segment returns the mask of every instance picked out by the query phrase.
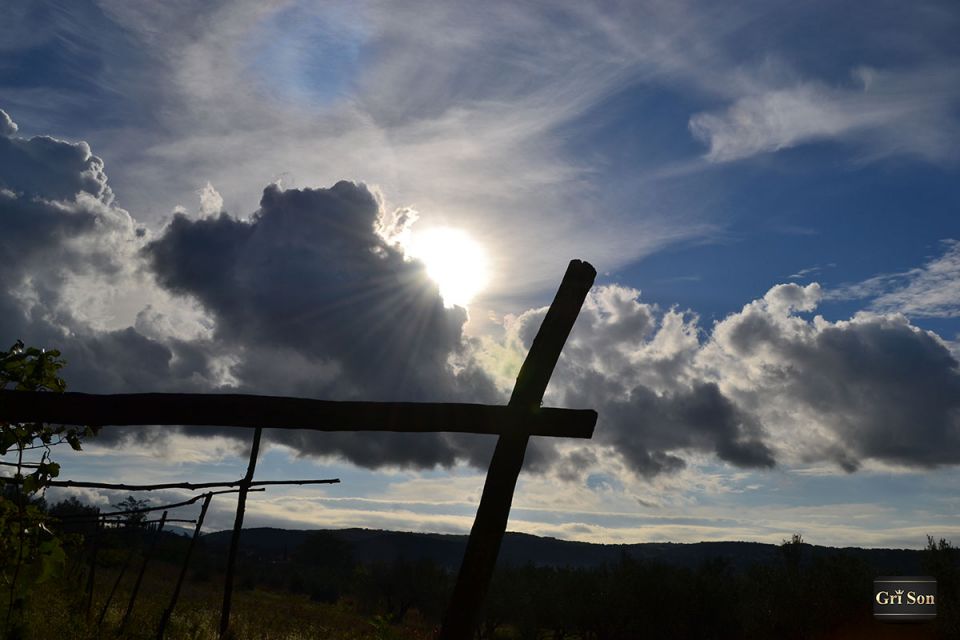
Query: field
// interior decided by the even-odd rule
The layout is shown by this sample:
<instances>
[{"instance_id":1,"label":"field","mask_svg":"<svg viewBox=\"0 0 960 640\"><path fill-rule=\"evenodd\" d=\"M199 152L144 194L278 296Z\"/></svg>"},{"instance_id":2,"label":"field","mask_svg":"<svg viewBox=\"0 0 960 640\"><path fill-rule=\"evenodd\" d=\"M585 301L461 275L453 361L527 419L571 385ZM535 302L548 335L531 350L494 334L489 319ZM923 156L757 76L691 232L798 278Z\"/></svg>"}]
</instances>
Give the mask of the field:
<instances>
[{"instance_id":1,"label":"field","mask_svg":"<svg viewBox=\"0 0 960 640\"><path fill-rule=\"evenodd\" d=\"M23 625L8 637L41 640L67 638L90 640L106 638L153 639L163 610L167 605L178 568L173 563L157 562L150 567L145 577L131 617L122 632L120 625L129 600L134 578L129 572L107 610L102 626L98 628L97 621L107 596L119 572L116 568L98 570L90 615L86 615L86 599L82 580L43 584L33 596L24 613ZM413 640L430 637L433 629L415 615L407 617L402 624L390 624L381 616L360 614L349 600L331 604L313 601L307 595L261 589L240 589L235 592L230 637L239 640L303 640L317 638L336 640ZM223 582L218 575L208 580L187 582L164 636L171 640L217 640Z\"/></svg>"},{"instance_id":2,"label":"field","mask_svg":"<svg viewBox=\"0 0 960 640\"><path fill-rule=\"evenodd\" d=\"M921 554L922 566L940 580L938 621L908 625L880 624L871 618L871 585L873 576L898 567L875 568L849 551L816 549L795 540L773 548L774 558L740 568L724 557L708 558L686 567L623 556L611 563L582 568L526 565L501 566L495 575L477 636L486 639L561 640L626 640L638 637L708 639L925 639L957 637L956 554L950 545L933 545ZM331 532L312 532L285 559L248 548L239 563L230 637L236 640L355 639L427 640L435 635L452 583L452 571L427 559L365 562L354 555L354 547ZM99 549L92 602L87 614L88 556L78 553L60 578L35 585L19 624L11 625L8 639L155 639L157 626L177 578L186 540L169 533L156 548L129 622L120 629L139 562L133 562L98 629L97 620L131 545L143 543L115 532L113 541ZM175 640L212 640L217 639L223 580L221 550L214 544L200 546L165 637Z\"/></svg>"}]
</instances>

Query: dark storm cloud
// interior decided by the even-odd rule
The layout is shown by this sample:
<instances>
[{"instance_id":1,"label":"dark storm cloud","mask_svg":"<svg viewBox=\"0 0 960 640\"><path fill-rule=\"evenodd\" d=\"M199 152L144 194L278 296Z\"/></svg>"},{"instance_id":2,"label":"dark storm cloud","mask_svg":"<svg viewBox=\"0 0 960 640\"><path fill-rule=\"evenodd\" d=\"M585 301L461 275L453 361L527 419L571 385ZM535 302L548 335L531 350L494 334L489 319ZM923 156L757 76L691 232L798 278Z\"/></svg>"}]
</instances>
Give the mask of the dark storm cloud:
<instances>
[{"instance_id":1,"label":"dark storm cloud","mask_svg":"<svg viewBox=\"0 0 960 640\"><path fill-rule=\"evenodd\" d=\"M840 440L859 456L926 466L960 463L960 373L957 362L941 341L906 324L876 319L870 322L860 322L845 330L834 327L825 330L818 336L814 350L797 358L808 371L820 373L807 377L795 391L799 400L808 403L829 417Z\"/></svg>"},{"instance_id":2,"label":"dark storm cloud","mask_svg":"<svg viewBox=\"0 0 960 640\"><path fill-rule=\"evenodd\" d=\"M682 450L696 450L714 454L721 459L740 467L755 468L773 467L774 461L773 452L760 438L762 434L756 419L741 411L711 383L701 383L691 389L659 395L644 387L635 387L624 400L611 398L603 406L607 428L599 441L613 445L636 471L646 476L683 467L682 460L668 452Z\"/></svg>"},{"instance_id":3,"label":"dark storm cloud","mask_svg":"<svg viewBox=\"0 0 960 640\"><path fill-rule=\"evenodd\" d=\"M461 394L448 383L447 359L462 349L461 330L467 316L461 308L446 309L421 263L405 260L400 250L388 244L373 231L381 210L378 201L364 186L342 181L328 189L282 190L274 185L265 189L260 208L248 222L225 214L197 221L178 214L160 238L146 246L146 254L160 284L173 292L194 296L217 320L217 338L235 345L294 349L315 361L328 362L340 367L335 380L325 383L339 397L362 397L384 399L427 399ZM241 366L234 370L245 380L255 380L257 368Z\"/></svg>"},{"instance_id":4,"label":"dark storm cloud","mask_svg":"<svg viewBox=\"0 0 960 640\"><path fill-rule=\"evenodd\" d=\"M178 214L160 238L147 245L145 253L159 283L170 291L197 299L216 320L216 340L241 355L230 370L239 389L338 399L497 401L498 394L489 378L473 363L455 373L447 361L463 352L462 326L467 318L462 308L445 309L435 284L427 278L422 263L408 260L374 231L381 214L380 203L365 186L343 181L328 189L282 190L273 184L265 189L259 210L247 221L224 214L195 221ZM329 434L308 434L280 431L271 436L305 453L339 454L364 467L392 463L427 467L452 464L458 459L486 458L488 448L477 439L439 434L433 436ZM288 386L277 385L278 374ZM278 357L286 371L278 371Z\"/></svg>"}]
</instances>

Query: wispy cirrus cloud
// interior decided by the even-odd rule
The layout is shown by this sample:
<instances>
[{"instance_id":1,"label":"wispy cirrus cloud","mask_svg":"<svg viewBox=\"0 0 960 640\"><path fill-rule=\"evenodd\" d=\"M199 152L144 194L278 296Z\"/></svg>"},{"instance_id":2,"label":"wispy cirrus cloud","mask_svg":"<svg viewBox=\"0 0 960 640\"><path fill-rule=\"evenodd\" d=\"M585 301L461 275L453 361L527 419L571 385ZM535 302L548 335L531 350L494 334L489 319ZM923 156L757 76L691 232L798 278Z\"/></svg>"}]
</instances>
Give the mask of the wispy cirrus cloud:
<instances>
[{"instance_id":1,"label":"wispy cirrus cloud","mask_svg":"<svg viewBox=\"0 0 960 640\"><path fill-rule=\"evenodd\" d=\"M960 241L948 239L942 241L943 253L931 259L922 266L902 272L877 275L863 281L839 286L826 292L826 298L840 300L869 299L869 309L877 313L901 313L914 318L960 318Z\"/></svg>"},{"instance_id":2,"label":"wispy cirrus cloud","mask_svg":"<svg viewBox=\"0 0 960 640\"><path fill-rule=\"evenodd\" d=\"M712 162L726 162L797 146L805 143L830 140L853 143L864 150L865 157L881 157L896 154L911 154L933 162L955 161L957 137L960 133L954 113L960 101L960 72L953 66L939 68L900 70L881 70L863 67L851 72L856 86L831 86L815 81L808 81L785 87L774 87L740 97L725 110L697 113L689 119L691 133L709 147L705 158Z\"/></svg>"}]
</instances>

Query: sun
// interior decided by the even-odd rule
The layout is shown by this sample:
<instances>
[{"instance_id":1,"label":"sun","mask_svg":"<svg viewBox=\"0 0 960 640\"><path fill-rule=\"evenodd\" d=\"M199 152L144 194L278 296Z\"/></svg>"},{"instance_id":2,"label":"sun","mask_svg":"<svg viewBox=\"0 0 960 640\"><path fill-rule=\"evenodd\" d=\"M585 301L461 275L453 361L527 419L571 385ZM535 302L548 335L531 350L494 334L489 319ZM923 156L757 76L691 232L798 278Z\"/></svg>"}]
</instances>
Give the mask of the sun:
<instances>
[{"instance_id":1,"label":"sun","mask_svg":"<svg viewBox=\"0 0 960 640\"><path fill-rule=\"evenodd\" d=\"M484 289L489 279L488 264L486 252L469 234L460 229L445 227L438 227L412 233L406 248L407 254L423 262L429 277L437 283L446 308L457 306L466 307L478 293Z\"/></svg>"}]
</instances>

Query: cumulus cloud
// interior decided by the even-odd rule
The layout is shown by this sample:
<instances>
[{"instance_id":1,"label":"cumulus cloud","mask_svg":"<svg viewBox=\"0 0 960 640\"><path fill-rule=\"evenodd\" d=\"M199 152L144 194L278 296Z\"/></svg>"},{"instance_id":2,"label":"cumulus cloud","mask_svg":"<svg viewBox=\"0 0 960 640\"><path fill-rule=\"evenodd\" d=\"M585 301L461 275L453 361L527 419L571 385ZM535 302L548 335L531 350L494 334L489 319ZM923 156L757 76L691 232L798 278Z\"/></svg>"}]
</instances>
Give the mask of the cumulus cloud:
<instances>
[{"instance_id":1,"label":"cumulus cloud","mask_svg":"<svg viewBox=\"0 0 960 640\"><path fill-rule=\"evenodd\" d=\"M177 214L158 238L141 232L128 212L116 206L101 160L83 143L70 143L47 137L22 138L0 137L0 216L5 232L0 239L0 333L62 351L71 365L64 371L72 390L99 392L236 390L329 398L494 401L503 399L488 377L466 354L462 328L467 316L462 309L446 309L421 263L409 260L381 234L388 219L378 198L364 186L342 181L329 189L282 190L273 184L265 190L260 208L247 222L223 213L220 196L209 184L202 194L199 220ZM361 465L397 464L428 467L470 460L480 464L489 453L489 439L439 434L431 436L277 433L275 440L289 443L305 454L341 455ZM129 323L109 328L94 319L96 307L110 307L122 290L139 291ZM158 434L142 429L107 429L100 436L103 443L156 439ZM241 432L222 430L231 437L244 437Z\"/></svg>"},{"instance_id":2,"label":"cumulus cloud","mask_svg":"<svg viewBox=\"0 0 960 640\"><path fill-rule=\"evenodd\" d=\"M127 269L127 261L134 252L136 233L132 219L126 211L112 205L113 195L106 181L102 161L92 154L85 143L70 143L47 137L26 138L7 136L0 138L0 207L4 232L0 240L0 272L7 296L14 296L23 304L23 312L48 316L70 311L60 308L61 290L72 277L93 272L115 276Z\"/></svg>"},{"instance_id":3,"label":"cumulus cloud","mask_svg":"<svg viewBox=\"0 0 960 640\"><path fill-rule=\"evenodd\" d=\"M614 285L597 288L589 296L548 390L549 405L596 408L600 416L593 443L579 448L537 440L532 470L551 470L567 480L610 468L611 455L636 475L648 477L680 470L690 458L709 454L738 467L767 468L777 463L792 465L829 461L850 472L868 460L920 469L960 463L960 370L946 343L935 334L916 328L903 315L862 313L846 321L828 322L819 316L809 317L823 297L820 285L781 284L773 287L764 295L705 331L695 315L642 303L637 290ZM544 310L533 310L508 321L504 338L496 345L485 345L492 355L506 349L520 355L527 349ZM604 454L588 456L590 450Z\"/></svg>"},{"instance_id":4,"label":"cumulus cloud","mask_svg":"<svg viewBox=\"0 0 960 640\"><path fill-rule=\"evenodd\" d=\"M460 308L447 309L421 263L407 259L399 249L380 234L385 218L402 220L406 213L384 215L380 201L365 185L342 181L327 189L283 190L274 184L265 189L259 208L247 222L224 213L196 220L177 214L161 236L147 245L144 252L159 283L170 291L197 299L216 321L214 337L220 347L237 356L230 370L238 389L337 399L502 401L502 397L482 370L466 359L455 369L450 362L465 351L462 330L467 314ZM488 448L467 437L438 434L432 436L331 434L280 432L274 437L304 453L340 454L365 467L388 463L430 466L486 454Z\"/></svg>"},{"instance_id":5,"label":"cumulus cloud","mask_svg":"<svg viewBox=\"0 0 960 640\"><path fill-rule=\"evenodd\" d=\"M116 205L101 162L84 143L11 136L0 138L0 209L5 233L0 240L0 333L63 350L71 363L67 373L73 389L99 392L225 389L327 398L503 402L546 311L543 307L508 317L500 337L465 338L463 309L447 309L421 263L404 256L397 241L416 221L410 209L387 212L377 194L362 184L342 181L326 189L285 189L270 184L252 216L240 219L224 212L211 186L198 218L179 214L155 237L140 231L129 213ZM819 285L783 284L707 329L695 314L643 303L637 290L612 284L591 291L549 388L546 405L597 408L601 419L591 445L534 439L526 468L572 480L623 469L645 478L681 470L691 457L712 456L737 467L756 468L827 460L852 471L868 460L920 468L960 463L960 372L944 341L891 310L926 308L944 314L951 307L934 296L954 279L957 244L951 240L943 257L905 275L901 287L878 298L877 311L834 323L813 315L824 294ZM270 436L304 455L339 456L362 466L486 465L492 439L448 434L318 434L280 431ZM125 326L104 327L83 310L103 304L97 290L142 288L146 298ZM114 443L133 431L106 430L105 441Z\"/></svg>"},{"instance_id":6,"label":"cumulus cloud","mask_svg":"<svg viewBox=\"0 0 960 640\"><path fill-rule=\"evenodd\" d=\"M614 285L597 288L589 294L548 390L547 402L552 405L595 408L600 417L591 447L600 446L623 458L630 470L645 477L684 468L683 452L711 453L735 465L749 467L770 467L775 463L772 451L764 442L762 425L723 394L717 384L691 372L691 361L700 348L697 336L696 318L673 310L662 313L654 306L638 302L638 290ZM598 460L581 449L561 455L556 443L539 439L534 443L533 460L526 465L536 471L555 467L562 478L573 475L572 460ZM527 351L545 310L540 308L510 320L504 342L519 353ZM584 465L577 470L583 474L590 469Z\"/></svg>"},{"instance_id":7,"label":"cumulus cloud","mask_svg":"<svg viewBox=\"0 0 960 640\"><path fill-rule=\"evenodd\" d=\"M296 350L319 362L338 366L336 378L320 382L311 392L323 390L336 397L435 398L457 393L447 382L447 359L461 348L461 331L467 315L463 309L444 309L436 287L420 262L407 260L401 251L374 232L381 214L380 203L365 186L343 181L328 189L281 190L276 184L265 188L259 209L248 222L224 214L195 221L178 214L162 235L145 247L146 255L159 283L170 291L195 297L216 319L216 337L228 344ZM257 380L254 367L241 367L242 380Z\"/></svg>"},{"instance_id":8,"label":"cumulus cloud","mask_svg":"<svg viewBox=\"0 0 960 640\"><path fill-rule=\"evenodd\" d=\"M830 459L849 471L855 469L866 459L911 466L929 467L960 462L960 370L945 343L934 334L912 326L903 315L859 314L850 320L831 323L818 316L809 321L764 300L755 302L715 326L711 342L705 346L697 361L737 403L756 415L777 434L785 454L807 461ZM785 285L795 290L792 295L815 295L814 286Z\"/></svg>"},{"instance_id":9,"label":"cumulus cloud","mask_svg":"<svg viewBox=\"0 0 960 640\"><path fill-rule=\"evenodd\" d=\"M72 143L44 136L28 138L12 136L0 137L0 266L0 336L11 343L19 337L31 344L61 349L70 365L64 372L72 389L105 392L183 388L186 379L197 385L200 378L212 378L203 362L187 356L198 347L166 336L164 342L147 337L131 326L105 329L95 317L127 290L139 290L143 284L138 256L144 236L129 212L115 205L102 162L84 142ZM162 306L162 297L153 302Z\"/></svg>"}]
</instances>

